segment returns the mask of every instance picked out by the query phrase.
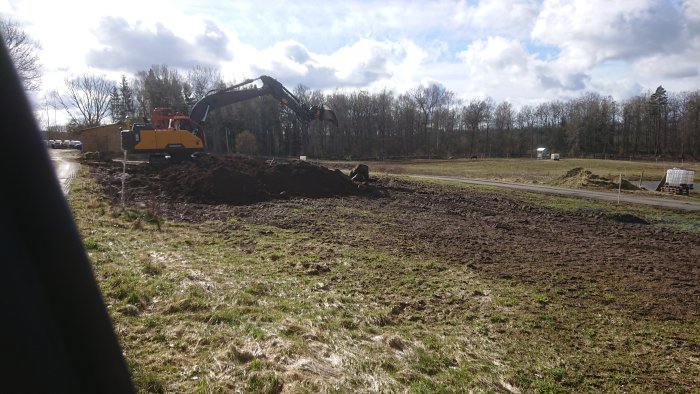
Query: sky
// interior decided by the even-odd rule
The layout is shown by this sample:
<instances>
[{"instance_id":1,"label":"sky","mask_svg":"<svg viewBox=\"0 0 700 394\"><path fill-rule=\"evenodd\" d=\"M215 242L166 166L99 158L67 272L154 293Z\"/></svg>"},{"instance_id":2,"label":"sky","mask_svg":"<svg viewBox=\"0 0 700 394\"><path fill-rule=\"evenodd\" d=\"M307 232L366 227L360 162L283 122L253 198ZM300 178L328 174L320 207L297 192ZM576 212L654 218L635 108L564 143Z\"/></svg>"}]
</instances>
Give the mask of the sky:
<instances>
[{"instance_id":1,"label":"sky","mask_svg":"<svg viewBox=\"0 0 700 394\"><path fill-rule=\"evenodd\" d=\"M401 1L235 0L219 1L197 0L128 0L105 2L97 0L0 0L0 15L14 19L42 46L39 53L43 69L42 90L34 94L37 102L47 91L64 89L65 79L88 72L118 80L159 63L185 71L196 65L217 68L227 83L269 74L290 88L300 84L327 92L360 90L376 92L386 89L397 94L435 82L454 92L457 98L467 101L489 96L497 102L510 101L514 107L576 97L591 91L620 100L653 90L661 84L669 93L700 89L700 0L523 0Z\"/></svg>"}]
</instances>

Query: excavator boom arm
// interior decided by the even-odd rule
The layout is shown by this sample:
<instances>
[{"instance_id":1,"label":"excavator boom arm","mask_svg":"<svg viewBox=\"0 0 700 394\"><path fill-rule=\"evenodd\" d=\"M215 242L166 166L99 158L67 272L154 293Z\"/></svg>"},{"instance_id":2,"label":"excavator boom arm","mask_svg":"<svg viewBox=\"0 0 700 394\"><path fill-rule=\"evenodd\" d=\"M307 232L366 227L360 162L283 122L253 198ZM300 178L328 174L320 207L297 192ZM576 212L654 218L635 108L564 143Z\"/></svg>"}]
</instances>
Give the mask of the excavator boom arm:
<instances>
[{"instance_id":1,"label":"excavator boom arm","mask_svg":"<svg viewBox=\"0 0 700 394\"><path fill-rule=\"evenodd\" d=\"M307 107L295 96L279 82L273 78L268 76L260 76L259 78L247 80L241 83L231 87L213 92L207 95L195 104L190 116L191 120L200 125L205 122L209 112L218 108L236 103L267 95L271 95L295 112L300 119L307 122L313 120L329 121L337 126L338 122L334 112L324 105L320 106ZM250 84L259 79L263 84L261 88L243 89L237 89L243 86Z\"/></svg>"}]
</instances>

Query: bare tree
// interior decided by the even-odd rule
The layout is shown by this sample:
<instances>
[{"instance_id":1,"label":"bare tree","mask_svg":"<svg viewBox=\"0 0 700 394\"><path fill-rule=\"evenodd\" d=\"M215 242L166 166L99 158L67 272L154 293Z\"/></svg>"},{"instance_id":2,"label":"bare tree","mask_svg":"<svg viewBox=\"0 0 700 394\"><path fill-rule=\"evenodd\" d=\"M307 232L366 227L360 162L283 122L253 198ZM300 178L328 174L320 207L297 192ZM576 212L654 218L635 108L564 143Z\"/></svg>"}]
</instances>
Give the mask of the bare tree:
<instances>
[{"instance_id":1,"label":"bare tree","mask_svg":"<svg viewBox=\"0 0 700 394\"><path fill-rule=\"evenodd\" d=\"M219 71L219 70L211 67L201 66L197 65L188 70L186 76L186 81L190 86L194 100L194 102L204 97L210 90L218 88L223 84L223 80Z\"/></svg>"},{"instance_id":2,"label":"bare tree","mask_svg":"<svg viewBox=\"0 0 700 394\"><path fill-rule=\"evenodd\" d=\"M697 159L700 155L700 90L697 91L684 93L682 97L682 113L680 121L681 154L681 158L685 158L686 152Z\"/></svg>"},{"instance_id":3,"label":"bare tree","mask_svg":"<svg viewBox=\"0 0 700 394\"><path fill-rule=\"evenodd\" d=\"M439 101L433 111L431 122L435 141L435 153L439 155L441 152L441 140L450 135L453 127L452 114L451 107L455 99L455 93L449 90L445 89L439 92Z\"/></svg>"},{"instance_id":4,"label":"bare tree","mask_svg":"<svg viewBox=\"0 0 700 394\"><path fill-rule=\"evenodd\" d=\"M152 65L148 71L140 71L136 73L135 78L131 83L131 87L136 106L135 111L140 117L149 117L154 108L163 107L173 108L176 111L185 113L189 112L188 104L183 91L183 87L185 80L176 69L171 68L166 65ZM191 96L191 86L189 86L186 93Z\"/></svg>"},{"instance_id":5,"label":"bare tree","mask_svg":"<svg viewBox=\"0 0 700 394\"><path fill-rule=\"evenodd\" d=\"M41 76L39 58L37 52L40 47L37 41L33 40L25 31L21 29L19 23L11 19L0 19L0 34L10 56L13 61L18 74L23 83L26 90L34 91L39 89Z\"/></svg>"},{"instance_id":6,"label":"bare tree","mask_svg":"<svg viewBox=\"0 0 700 394\"><path fill-rule=\"evenodd\" d=\"M375 96L376 117L377 117L376 123L377 123L379 142L379 157L383 160L387 152L387 134L391 132L390 129L392 128L393 124L391 117L391 109L393 101L393 97L391 93L384 88L382 92Z\"/></svg>"},{"instance_id":7,"label":"bare tree","mask_svg":"<svg viewBox=\"0 0 700 394\"><path fill-rule=\"evenodd\" d=\"M494 124L495 131L500 138L501 142L499 150L499 154L504 152L509 156L513 151L513 137L512 130L514 122L515 114L511 103L506 101L501 103L495 108L493 124Z\"/></svg>"},{"instance_id":8,"label":"bare tree","mask_svg":"<svg viewBox=\"0 0 700 394\"><path fill-rule=\"evenodd\" d=\"M489 97L483 99L472 99L469 103L463 110L463 116L471 132L470 143L470 150L472 155L476 154L475 150L478 134L485 129L487 134L492 109L494 105L493 100ZM489 150L482 147L481 152L488 151ZM486 136L486 145L488 145L488 133Z\"/></svg>"},{"instance_id":9,"label":"bare tree","mask_svg":"<svg viewBox=\"0 0 700 394\"><path fill-rule=\"evenodd\" d=\"M396 122L397 131L396 135L399 141L400 151L401 156L418 155L419 138L418 134L421 128L420 114L418 111L418 106L414 100L412 93L405 93L399 95L395 102L394 115Z\"/></svg>"},{"instance_id":10,"label":"bare tree","mask_svg":"<svg viewBox=\"0 0 700 394\"><path fill-rule=\"evenodd\" d=\"M65 80L66 86L66 91L63 96L57 92L53 93L56 102L64 109L71 119L70 123L78 127L91 127L100 125L102 121L108 114L110 107L110 99L115 83L109 80L104 76L98 76L86 73L80 76Z\"/></svg>"},{"instance_id":11,"label":"bare tree","mask_svg":"<svg viewBox=\"0 0 700 394\"><path fill-rule=\"evenodd\" d=\"M410 93L419 110L422 115L423 127L423 145L426 152L430 156L431 152L428 133L428 128L435 129L433 115L436 109L445 104L447 100L451 100L453 96L451 92L447 90L444 86L438 84L432 83L427 86L421 86L412 90Z\"/></svg>"}]
</instances>

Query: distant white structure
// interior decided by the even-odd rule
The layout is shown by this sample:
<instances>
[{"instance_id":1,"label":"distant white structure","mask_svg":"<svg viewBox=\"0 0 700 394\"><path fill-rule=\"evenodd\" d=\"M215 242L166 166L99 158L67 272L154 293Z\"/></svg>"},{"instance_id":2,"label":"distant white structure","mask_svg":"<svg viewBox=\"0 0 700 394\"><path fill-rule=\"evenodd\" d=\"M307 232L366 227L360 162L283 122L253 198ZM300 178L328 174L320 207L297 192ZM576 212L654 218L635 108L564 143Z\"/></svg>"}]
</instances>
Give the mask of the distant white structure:
<instances>
[{"instance_id":1,"label":"distant white structure","mask_svg":"<svg viewBox=\"0 0 700 394\"><path fill-rule=\"evenodd\" d=\"M694 171L675 168L672 169L668 169L664 177L657 187L656 191L658 191L675 194L683 194L687 195L690 193L690 189L694 189Z\"/></svg>"},{"instance_id":2,"label":"distant white structure","mask_svg":"<svg viewBox=\"0 0 700 394\"><path fill-rule=\"evenodd\" d=\"M537 159L543 159L547 156L546 155L547 148L541 147L536 149L537 153Z\"/></svg>"},{"instance_id":3,"label":"distant white structure","mask_svg":"<svg viewBox=\"0 0 700 394\"><path fill-rule=\"evenodd\" d=\"M679 187L687 186L692 188L694 181L694 171L690 170L686 170L677 168L668 169L666 175L666 183L668 186Z\"/></svg>"},{"instance_id":4,"label":"distant white structure","mask_svg":"<svg viewBox=\"0 0 700 394\"><path fill-rule=\"evenodd\" d=\"M551 156L551 160L556 160L556 161L560 160L560 154L558 153L552 153Z\"/></svg>"}]
</instances>

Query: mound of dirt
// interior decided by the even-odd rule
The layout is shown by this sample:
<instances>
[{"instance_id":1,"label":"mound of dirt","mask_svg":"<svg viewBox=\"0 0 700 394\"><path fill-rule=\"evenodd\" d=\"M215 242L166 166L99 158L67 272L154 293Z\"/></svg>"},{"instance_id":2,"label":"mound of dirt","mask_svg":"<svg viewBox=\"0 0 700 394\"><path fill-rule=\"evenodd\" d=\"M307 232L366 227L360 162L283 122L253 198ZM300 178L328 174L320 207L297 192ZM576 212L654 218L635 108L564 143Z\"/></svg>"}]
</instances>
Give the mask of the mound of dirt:
<instances>
[{"instance_id":1,"label":"mound of dirt","mask_svg":"<svg viewBox=\"0 0 700 394\"><path fill-rule=\"evenodd\" d=\"M613 213L605 215L612 219L619 222L624 223L640 224L649 225L650 223L645 219L635 215L627 213Z\"/></svg>"},{"instance_id":2,"label":"mound of dirt","mask_svg":"<svg viewBox=\"0 0 700 394\"><path fill-rule=\"evenodd\" d=\"M132 196L136 194L155 196L162 200L198 203L239 205L291 196L318 197L345 196L359 193L358 185L340 170L333 170L303 161L278 162L240 156L221 157L209 155L200 155L189 161L157 167L144 164L127 167L126 191ZM108 171L110 174L103 177L112 188L120 186L121 165L110 164ZM91 163L94 168L99 163Z\"/></svg>"},{"instance_id":3,"label":"mound of dirt","mask_svg":"<svg viewBox=\"0 0 700 394\"><path fill-rule=\"evenodd\" d=\"M592 172L581 167L577 167L570 170L555 182L555 185L580 188L596 188L617 189L619 186L618 182L593 174ZM630 182L622 178L622 190L639 190L639 188Z\"/></svg>"}]
</instances>

